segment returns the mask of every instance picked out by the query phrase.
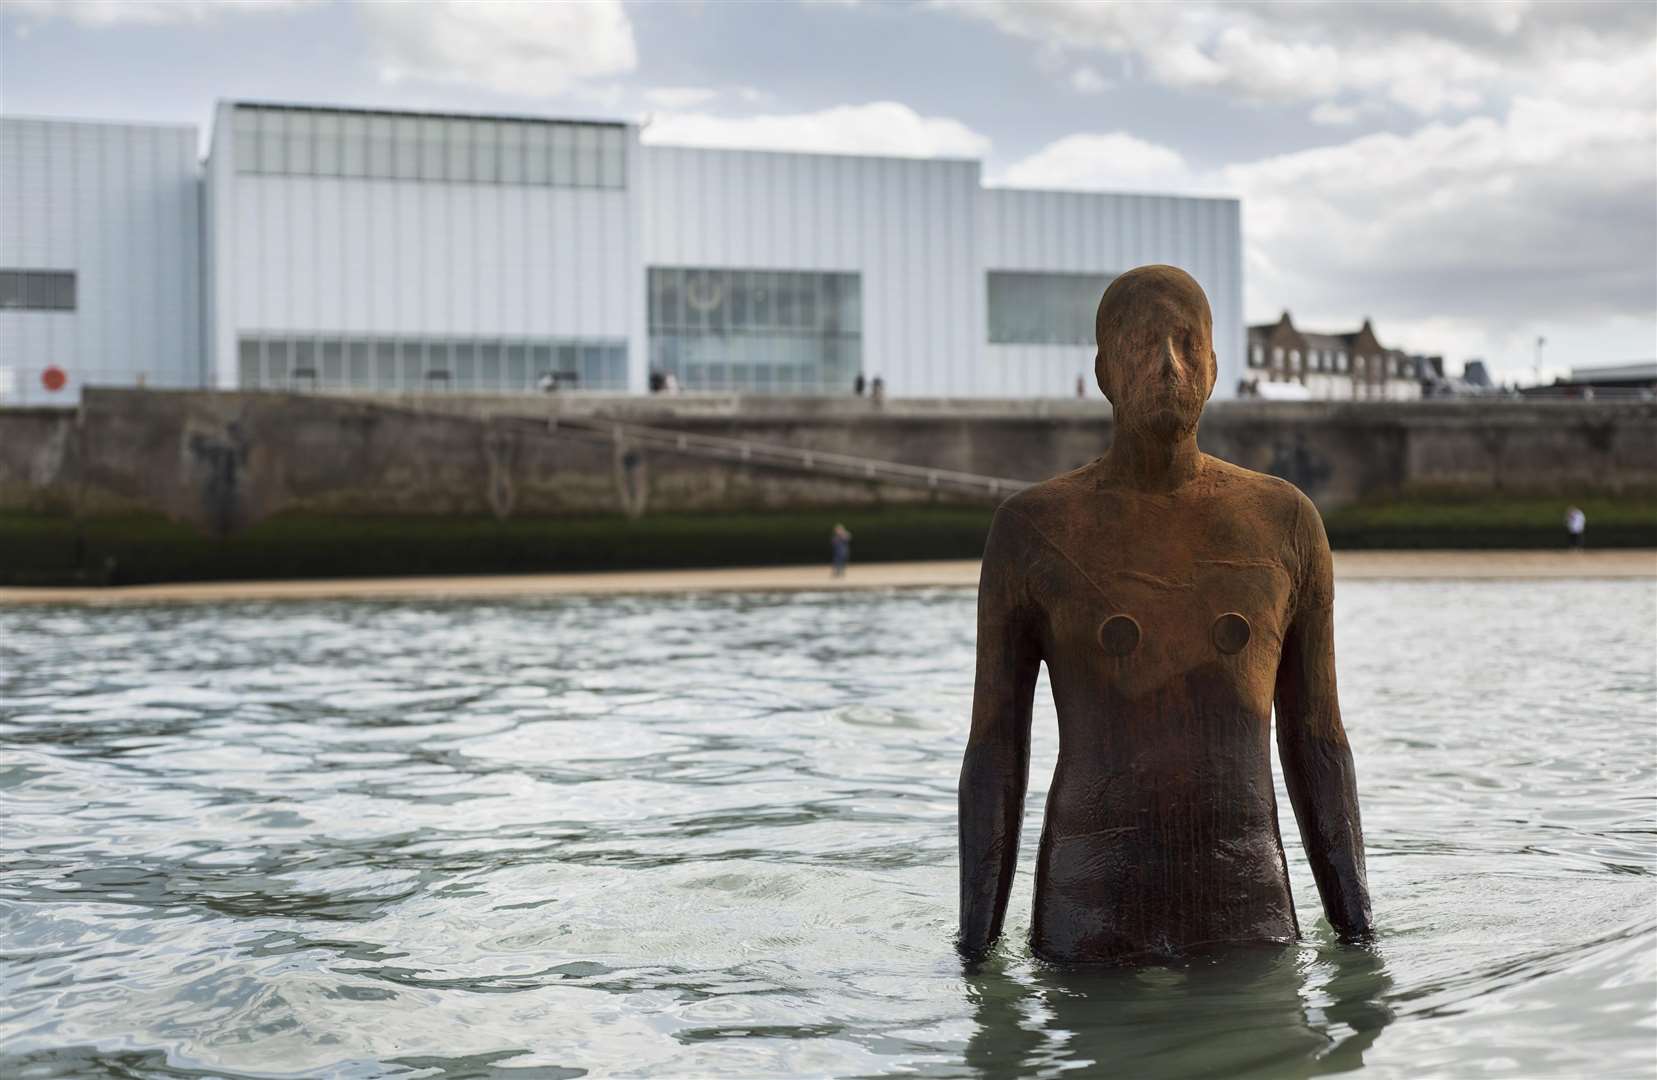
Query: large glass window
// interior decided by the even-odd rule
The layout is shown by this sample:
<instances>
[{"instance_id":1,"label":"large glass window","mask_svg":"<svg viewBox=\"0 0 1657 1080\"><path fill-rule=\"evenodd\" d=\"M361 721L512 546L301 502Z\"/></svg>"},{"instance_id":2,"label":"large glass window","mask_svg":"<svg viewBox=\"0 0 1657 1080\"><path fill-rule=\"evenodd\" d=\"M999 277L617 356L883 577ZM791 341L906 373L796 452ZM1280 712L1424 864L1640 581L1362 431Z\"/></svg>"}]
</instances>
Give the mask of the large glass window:
<instances>
[{"instance_id":1,"label":"large glass window","mask_svg":"<svg viewBox=\"0 0 1657 1080\"><path fill-rule=\"evenodd\" d=\"M390 117L376 116L369 119L369 141L368 176L376 178L391 178L393 174L393 146L392 121Z\"/></svg>"},{"instance_id":2,"label":"large glass window","mask_svg":"<svg viewBox=\"0 0 1657 1080\"><path fill-rule=\"evenodd\" d=\"M269 340L264 343L264 380L263 386L275 388L287 388L289 384L290 342L285 339Z\"/></svg>"},{"instance_id":3,"label":"large glass window","mask_svg":"<svg viewBox=\"0 0 1657 1080\"><path fill-rule=\"evenodd\" d=\"M377 389L394 390L400 386L398 371L397 344L394 340L378 339L373 343L374 355L373 377L370 386Z\"/></svg>"},{"instance_id":4,"label":"large glass window","mask_svg":"<svg viewBox=\"0 0 1657 1080\"><path fill-rule=\"evenodd\" d=\"M236 148L235 159L237 171L245 173L256 173L260 171L259 155L261 150L258 114L251 110L239 110L235 113L233 128Z\"/></svg>"},{"instance_id":5,"label":"large glass window","mask_svg":"<svg viewBox=\"0 0 1657 1080\"><path fill-rule=\"evenodd\" d=\"M477 385L479 389L489 391L500 389L502 377L502 348L499 342L488 341L482 344L478 352Z\"/></svg>"},{"instance_id":6,"label":"large glass window","mask_svg":"<svg viewBox=\"0 0 1657 1080\"><path fill-rule=\"evenodd\" d=\"M348 386L372 386L373 378L369 342L364 340L355 340L348 343L349 365L346 378Z\"/></svg>"},{"instance_id":7,"label":"large glass window","mask_svg":"<svg viewBox=\"0 0 1657 1080\"><path fill-rule=\"evenodd\" d=\"M365 176L387 179L620 189L626 186L627 131L624 125L557 121L516 120L245 105L236 107L233 125L236 171L246 174L310 176Z\"/></svg>"},{"instance_id":8,"label":"large glass window","mask_svg":"<svg viewBox=\"0 0 1657 1080\"><path fill-rule=\"evenodd\" d=\"M368 141L368 123L366 117L359 115L349 115L343 118L342 133L342 157L343 175L350 177L361 177L367 175Z\"/></svg>"},{"instance_id":9,"label":"large glass window","mask_svg":"<svg viewBox=\"0 0 1657 1080\"><path fill-rule=\"evenodd\" d=\"M347 386L346 380L344 344L336 339L324 339L320 345L320 384L330 388Z\"/></svg>"},{"instance_id":10,"label":"large glass window","mask_svg":"<svg viewBox=\"0 0 1657 1080\"><path fill-rule=\"evenodd\" d=\"M399 388L409 391L416 391L424 388L425 372L425 343L418 340L404 340L398 344L399 366ZM442 362L446 364L446 357Z\"/></svg>"},{"instance_id":11,"label":"large glass window","mask_svg":"<svg viewBox=\"0 0 1657 1080\"><path fill-rule=\"evenodd\" d=\"M420 178L420 148L421 120L414 118L398 117L394 125L394 176L399 179L415 180Z\"/></svg>"},{"instance_id":12,"label":"large glass window","mask_svg":"<svg viewBox=\"0 0 1657 1080\"><path fill-rule=\"evenodd\" d=\"M261 351L259 339L254 338L244 338L239 341L238 359L239 385L245 388L256 388L263 384L260 368Z\"/></svg>"},{"instance_id":13,"label":"large glass window","mask_svg":"<svg viewBox=\"0 0 1657 1080\"><path fill-rule=\"evenodd\" d=\"M565 390L623 391L627 389L627 345L618 339L452 339L382 338L374 340L308 335L252 335L240 337L237 347L239 384L243 390L270 389L490 393L556 389Z\"/></svg>"},{"instance_id":14,"label":"large glass window","mask_svg":"<svg viewBox=\"0 0 1657 1080\"><path fill-rule=\"evenodd\" d=\"M76 273L71 271L35 270L7 270L0 270L0 309L52 311L71 311L76 309Z\"/></svg>"},{"instance_id":15,"label":"large glass window","mask_svg":"<svg viewBox=\"0 0 1657 1080\"><path fill-rule=\"evenodd\" d=\"M599 185L606 188L621 188L625 186L625 144L624 129L617 127L605 127L598 129L601 133Z\"/></svg>"},{"instance_id":16,"label":"large glass window","mask_svg":"<svg viewBox=\"0 0 1657 1080\"><path fill-rule=\"evenodd\" d=\"M341 118L338 114L324 113L316 116L315 137L315 170L317 175L326 176L338 176L341 171Z\"/></svg>"},{"instance_id":17,"label":"large glass window","mask_svg":"<svg viewBox=\"0 0 1657 1080\"><path fill-rule=\"evenodd\" d=\"M313 154L313 113L295 112L286 117L287 143L286 171L298 175L314 175L315 169Z\"/></svg>"},{"instance_id":18,"label":"large glass window","mask_svg":"<svg viewBox=\"0 0 1657 1080\"><path fill-rule=\"evenodd\" d=\"M427 118L421 121L421 179L429 181L440 181L448 178L445 156L446 143L444 135L445 125L441 119Z\"/></svg>"},{"instance_id":19,"label":"large glass window","mask_svg":"<svg viewBox=\"0 0 1657 1080\"><path fill-rule=\"evenodd\" d=\"M576 187L598 187L600 178L600 144L599 129L591 126L583 126L576 129L575 149L576 153L575 178Z\"/></svg>"},{"instance_id":20,"label":"large glass window","mask_svg":"<svg viewBox=\"0 0 1657 1080\"><path fill-rule=\"evenodd\" d=\"M843 392L861 369L860 275L853 273L654 267L647 272L651 369L674 377L686 389L782 392Z\"/></svg>"},{"instance_id":21,"label":"large glass window","mask_svg":"<svg viewBox=\"0 0 1657 1080\"><path fill-rule=\"evenodd\" d=\"M988 340L994 344L1095 345L1095 316L1099 300L1114 275L1003 271L988 271L987 288Z\"/></svg>"},{"instance_id":22,"label":"large glass window","mask_svg":"<svg viewBox=\"0 0 1657 1080\"><path fill-rule=\"evenodd\" d=\"M451 120L446 122L446 138L448 150L448 179L452 181L469 181L473 178L471 170L471 125L464 120Z\"/></svg>"},{"instance_id":23,"label":"large glass window","mask_svg":"<svg viewBox=\"0 0 1657 1080\"><path fill-rule=\"evenodd\" d=\"M307 337L294 340L291 355L292 361L288 373L290 385L297 389L315 389L318 376L317 346L314 339Z\"/></svg>"},{"instance_id":24,"label":"large glass window","mask_svg":"<svg viewBox=\"0 0 1657 1080\"><path fill-rule=\"evenodd\" d=\"M514 122L505 122L499 126L500 141L499 178L500 182L510 184L521 184L525 182L524 152L525 130L526 125Z\"/></svg>"},{"instance_id":25,"label":"large glass window","mask_svg":"<svg viewBox=\"0 0 1657 1080\"><path fill-rule=\"evenodd\" d=\"M263 111L258 120L259 139L258 171L265 174L281 175L285 172L286 151L285 140L285 114L272 111Z\"/></svg>"},{"instance_id":26,"label":"large glass window","mask_svg":"<svg viewBox=\"0 0 1657 1080\"><path fill-rule=\"evenodd\" d=\"M522 343L509 343L505 350L505 363L504 388L509 391L523 389L530 385L531 379L528 365L529 357L529 345Z\"/></svg>"},{"instance_id":27,"label":"large glass window","mask_svg":"<svg viewBox=\"0 0 1657 1080\"><path fill-rule=\"evenodd\" d=\"M551 185L556 186L573 186L575 182L575 128L565 125L554 125L550 131L551 143L551 160L550 167Z\"/></svg>"},{"instance_id":28,"label":"large glass window","mask_svg":"<svg viewBox=\"0 0 1657 1080\"><path fill-rule=\"evenodd\" d=\"M540 124L522 125L522 135L525 144L524 157L524 182L533 185L547 185L551 183L550 160L550 132L547 125Z\"/></svg>"},{"instance_id":29,"label":"large glass window","mask_svg":"<svg viewBox=\"0 0 1657 1080\"><path fill-rule=\"evenodd\" d=\"M473 144L473 156L472 179L479 182L494 183L499 181L500 140L499 125L489 121L475 121L470 124Z\"/></svg>"}]
</instances>

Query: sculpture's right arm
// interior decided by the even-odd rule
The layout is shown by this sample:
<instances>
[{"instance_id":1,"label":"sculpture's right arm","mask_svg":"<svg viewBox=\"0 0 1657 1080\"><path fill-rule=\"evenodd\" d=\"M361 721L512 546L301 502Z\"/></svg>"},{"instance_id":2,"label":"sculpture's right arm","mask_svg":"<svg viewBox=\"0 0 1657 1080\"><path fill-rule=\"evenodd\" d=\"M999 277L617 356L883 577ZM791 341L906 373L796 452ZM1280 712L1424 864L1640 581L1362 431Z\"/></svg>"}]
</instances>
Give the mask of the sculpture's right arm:
<instances>
[{"instance_id":1,"label":"sculpture's right arm","mask_svg":"<svg viewBox=\"0 0 1657 1080\"><path fill-rule=\"evenodd\" d=\"M1328 542L1316 509L1304 499L1297 527L1302 574L1297 589L1296 609L1284 639L1275 693L1277 741L1284 780L1328 921L1343 941L1361 941L1373 935L1372 920L1354 765L1338 704L1333 634L1333 567Z\"/></svg>"},{"instance_id":2,"label":"sculpture's right arm","mask_svg":"<svg viewBox=\"0 0 1657 1080\"><path fill-rule=\"evenodd\" d=\"M1039 637L1025 585L1027 551L1022 541L1026 527L1013 510L1001 509L994 518L982 563L977 616L977 665L970 733L959 783L960 928L957 947L964 958L977 959L986 954L1000 934L1016 866L1028 773L1032 699L1041 659Z\"/></svg>"}]
</instances>

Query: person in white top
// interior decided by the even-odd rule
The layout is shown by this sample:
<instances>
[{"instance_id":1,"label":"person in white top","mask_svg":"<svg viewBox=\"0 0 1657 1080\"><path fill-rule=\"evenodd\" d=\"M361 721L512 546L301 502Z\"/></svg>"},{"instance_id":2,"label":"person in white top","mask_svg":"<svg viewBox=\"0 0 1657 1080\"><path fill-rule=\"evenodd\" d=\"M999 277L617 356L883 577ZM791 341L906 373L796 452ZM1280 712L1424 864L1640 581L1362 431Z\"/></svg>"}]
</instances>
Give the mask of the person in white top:
<instances>
[{"instance_id":1,"label":"person in white top","mask_svg":"<svg viewBox=\"0 0 1657 1080\"><path fill-rule=\"evenodd\" d=\"M1568 536L1568 545L1571 550L1582 550L1584 543L1584 537L1586 522L1586 515L1581 509L1573 505L1568 507L1564 517L1564 521Z\"/></svg>"}]
</instances>

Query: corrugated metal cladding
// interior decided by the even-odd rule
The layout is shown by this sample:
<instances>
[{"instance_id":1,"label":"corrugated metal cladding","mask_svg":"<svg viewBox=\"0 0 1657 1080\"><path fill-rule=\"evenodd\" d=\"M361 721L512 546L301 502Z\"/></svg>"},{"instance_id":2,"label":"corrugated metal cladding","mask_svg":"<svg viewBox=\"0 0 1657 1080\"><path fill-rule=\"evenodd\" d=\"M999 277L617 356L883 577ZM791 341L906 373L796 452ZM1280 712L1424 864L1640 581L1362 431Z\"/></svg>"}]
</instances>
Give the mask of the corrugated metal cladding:
<instances>
[{"instance_id":1,"label":"corrugated metal cladding","mask_svg":"<svg viewBox=\"0 0 1657 1080\"><path fill-rule=\"evenodd\" d=\"M1035 270L1116 274L1143 264L1164 263L1184 268L1203 286L1211 305L1219 373L1214 397L1232 398L1245 366L1245 326L1243 321L1240 203L1234 199L999 189L984 190L980 228L986 270ZM1088 395L1097 393L1093 373L1095 350L1090 346L1034 345L986 345L985 365L996 380L991 392L1009 396L1074 394L1077 376L1083 376Z\"/></svg>"},{"instance_id":2,"label":"corrugated metal cladding","mask_svg":"<svg viewBox=\"0 0 1657 1080\"><path fill-rule=\"evenodd\" d=\"M641 203L644 265L738 269L846 271L860 275L863 372L884 379L888 393L904 396L991 393L976 362L984 343L983 286L977 255L979 163L649 146L643 152Z\"/></svg>"},{"instance_id":3,"label":"corrugated metal cladding","mask_svg":"<svg viewBox=\"0 0 1657 1080\"><path fill-rule=\"evenodd\" d=\"M643 293L634 210L638 149L635 128L625 127L628 183L621 189L558 187L522 182L304 175L259 175L237 170L235 104L220 104L208 169L215 290L212 302L218 385L237 386L238 338L294 335L482 340L547 339L628 341L634 387L642 387Z\"/></svg>"},{"instance_id":4,"label":"corrugated metal cladding","mask_svg":"<svg viewBox=\"0 0 1657 1080\"><path fill-rule=\"evenodd\" d=\"M0 309L0 401L10 404L73 403L84 385L198 386L202 380L201 231L196 129L192 126L156 126L0 117L0 269L68 271L74 273L74 310ZM54 365L68 376L61 390L51 392L42 384L42 371Z\"/></svg>"},{"instance_id":5,"label":"corrugated metal cladding","mask_svg":"<svg viewBox=\"0 0 1657 1080\"><path fill-rule=\"evenodd\" d=\"M528 118L447 116L224 102L218 106L202 185L193 128L0 120L0 272L0 386L9 399L41 399L40 368L56 363L71 375L65 401L85 382L429 389L516 390L569 374L577 387L645 389L652 347L646 309L651 269L749 271L737 276L660 275L666 291L676 282L747 282L726 308L690 292L663 291L658 307L675 305L681 342L663 341L661 351L714 378L804 389L811 370L835 393L856 362L896 396L1072 396L1080 374L1091 388L1092 349L1083 341L1086 327L1069 309L1103 280L1139 264L1164 261L1188 268L1209 292L1221 365L1217 396L1230 396L1243 369L1240 212L1236 200L984 189L978 162L641 146L637 126ZM829 284L836 303L834 342L821 335ZM855 275L857 303L841 295L846 281L825 274ZM72 282L15 271L73 271Z\"/></svg>"},{"instance_id":6,"label":"corrugated metal cladding","mask_svg":"<svg viewBox=\"0 0 1657 1080\"><path fill-rule=\"evenodd\" d=\"M648 146L643 149L643 255L646 266L848 271L861 275L864 373L883 376L891 394L932 396L1073 396L1079 374L1093 395L1093 347L1072 345L990 345L986 317L986 278L994 269L1115 275L1140 264L1166 262L1188 269L1209 294L1220 361L1216 397L1232 397L1243 366L1240 211L1237 200L981 188L977 162L858 157Z\"/></svg>"}]
</instances>

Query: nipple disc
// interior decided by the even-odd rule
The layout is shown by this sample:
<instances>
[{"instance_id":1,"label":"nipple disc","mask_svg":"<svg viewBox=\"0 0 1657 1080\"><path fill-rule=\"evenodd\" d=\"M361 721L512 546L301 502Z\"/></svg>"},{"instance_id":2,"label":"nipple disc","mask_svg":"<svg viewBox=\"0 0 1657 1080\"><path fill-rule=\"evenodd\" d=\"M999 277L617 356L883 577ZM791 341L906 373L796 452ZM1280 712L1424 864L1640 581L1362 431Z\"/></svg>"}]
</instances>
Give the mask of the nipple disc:
<instances>
[{"instance_id":1,"label":"nipple disc","mask_svg":"<svg viewBox=\"0 0 1657 1080\"><path fill-rule=\"evenodd\" d=\"M1098 631L1099 642L1104 651L1111 656L1126 656L1138 646L1141 638L1141 631L1139 625L1131 616L1120 614L1111 617L1102 623Z\"/></svg>"},{"instance_id":2,"label":"nipple disc","mask_svg":"<svg viewBox=\"0 0 1657 1080\"><path fill-rule=\"evenodd\" d=\"M1245 616L1235 612L1229 612L1219 616L1212 625L1211 636L1214 645L1221 653L1232 655L1240 652L1249 642L1251 635L1250 625Z\"/></svg>"}]
</instances>

